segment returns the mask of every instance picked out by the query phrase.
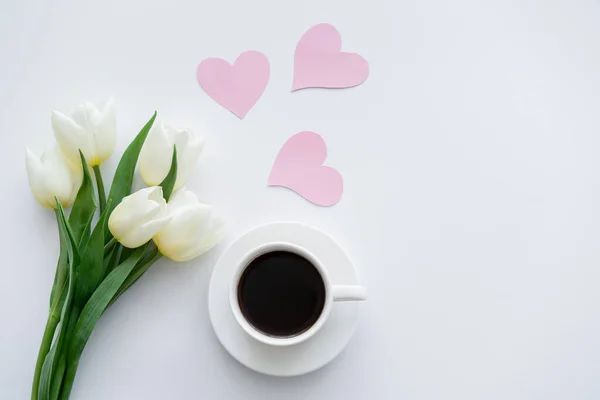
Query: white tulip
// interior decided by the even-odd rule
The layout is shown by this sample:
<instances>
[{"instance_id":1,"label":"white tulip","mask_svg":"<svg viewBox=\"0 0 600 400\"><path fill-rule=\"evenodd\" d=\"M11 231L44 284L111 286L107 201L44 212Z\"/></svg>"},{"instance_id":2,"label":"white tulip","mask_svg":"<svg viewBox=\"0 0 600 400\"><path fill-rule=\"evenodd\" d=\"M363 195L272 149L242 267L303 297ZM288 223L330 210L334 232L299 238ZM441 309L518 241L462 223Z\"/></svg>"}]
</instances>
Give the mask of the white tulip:
<instances>
[{"instance_id":1,"label":"white tulip","mask_svg":"<svg viewBox=\"0 0 600 400\"><path fill-rule=\"evenodd\" d=\"M140 174L145 183L149 185L159 185L167 175L171 166L173 147L175 144L177 151L177 176L174 188L175 191L186 183L190 172L194 167L201 152L204 146L204 140L196 136L188 129L175 128L163 121L157 121L153 126L146 139L139 157Z\"/></svg>"},{"instance_id":2,"label":"white tulip","mask_svg":"<svg viewBox=\"0 0 600 400\"><path fill-rule=\"evenodd\" d=\"M110 98L101 110L89 102L82 103L76 106L68 116L58 111L53 111L51 119L53 131L61 149L66 158L78 166L80 162L79 149L84 155L89 166L98 165L112 155L116 142L116 115L113 98Z\"/></svg>"},{"instance_id":3,"label":"white tulip","mask_svg":"<svg viewBox=\"0 0 600 400\"><path fill-rule=\"evenodd\" d=\"M213 217L212 207L200 202L194 193L183 187L172 196L167 206L167 214L173 218L153 239L159 250L163 255L175 261L186 261L201 255L212 248L225 236L225 226L222 220Z\"/></svg>"},{"instance_id":4,"label":"white tulip","mask_svg":"<svg viewBox=\"0 0 600 400\"><path fill-rule=\"evenodd\" d=\"M136 248L148 242L153 236L167 225L172 217L165 215L167 204L163 197L162 188L156 186L142 189L124 198L118 206L114 209L109 218L108 225L110 231L117 241L118 241L124 246L130 248Z\"/></svg>"},{"instance_id":5,"label":"white tulip","mask_svg":"<svg viewBox=\"0 0 600 400\"><path fill-rule=\"evenodd\" d=\"M56 147L51 150L44 152L39 159L28 147L26 150L26 168L31 189L36 200L45 207L52 208L56 208L56 196L64 208L70 205L74 202L78 190L82 182L83 172L80 161L77 167L70 165L64 158L59 148Z\"/></svg>"}]
</instances>

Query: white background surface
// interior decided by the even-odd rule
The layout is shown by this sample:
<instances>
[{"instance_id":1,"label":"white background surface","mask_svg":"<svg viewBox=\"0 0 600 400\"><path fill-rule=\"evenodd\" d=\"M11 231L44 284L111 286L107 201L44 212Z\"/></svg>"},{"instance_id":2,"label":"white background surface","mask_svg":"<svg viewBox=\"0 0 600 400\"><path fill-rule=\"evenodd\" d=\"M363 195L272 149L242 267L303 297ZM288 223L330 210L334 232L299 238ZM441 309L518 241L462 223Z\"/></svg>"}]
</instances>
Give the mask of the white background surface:
<instances>
[{"instance_id":1,"label":"white background surface","mask_svg":"<svg viewBox=\"0 0 600 400\"><path fill-rule=\"evenodd\" d=\"M0 170L2 175L0 309L0 399L27 399L58 250L53 214L40 208L29 193L24 166L24 145L38 151L53 144L49 120L52 108L67 109L81 100L101 100L114 93L118 100L120 152L156 108L169 121L192 127L209 141L190 186L205 200L218 205L232 225L227 243L248 229L264 222L289 219L310 223L332 234L350 253L370 291L354 340L337 360L319 372L295 379L266 378L239 365L219 345L209 323L205 299L212 266L226 244L186 266L159 263L102 318L83 355L72 399L155 399L502 400L598 399L600 395L600 29L600 4L595 0L537 0L472 1L413 0L195 1L117 0L3 0L0 12ZM371 77L364 85L348 90L306 90L290 94L294 45L306 29L322 21L334 24L342 33L345 49L360 52L371 64ZM286 189L264 187L274 158L286 139L300 130L313 130L324 136L329 148L328 164L337 167L346 180L342 202L331 208L317 208ZM222 57L232 61L242 50L262 50L271 61L271 80L262 99L242 122L212 102L195 82L195 67L205 57ZM108 176L118 160L114 156L103 168Z\"/></svg>"}]
</instances>

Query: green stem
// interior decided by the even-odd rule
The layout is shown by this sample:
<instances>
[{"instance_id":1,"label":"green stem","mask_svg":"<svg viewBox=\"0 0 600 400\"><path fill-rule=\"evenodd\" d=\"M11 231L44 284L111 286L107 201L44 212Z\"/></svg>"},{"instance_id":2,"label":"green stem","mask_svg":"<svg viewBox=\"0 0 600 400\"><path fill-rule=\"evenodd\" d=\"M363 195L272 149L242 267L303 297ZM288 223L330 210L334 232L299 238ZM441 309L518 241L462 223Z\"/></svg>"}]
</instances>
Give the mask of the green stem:
<instances>
[{"instance_id":1,"label":"green stem","mask_svg":"<svg viewBox=\"0 0 600 400\"><path fill-rule=\"evenodd\" d=\"M105 254L111 249L112 249L117 242L115 238L113 238L115 237L111 238L109 242L105 244L104 249L104 254Z\"/></svg>"},{"instance_id":2,"label":"green stem","mask_svg":"<svg viewBox=\"0 0 600 400\"><path fill-rule=\"evenodd\" d=\"M103 212L106 206L106 196L102 177L99 164L98 165L93 166L93 169L96 180L98 192L100 215Z\"/></svg>"},{"instance_id":3,"label":"green stem","mask_svg":"<svg viewBox=\"0 0 600 400\"><path fill-rule=\"evenodd\" d=\"M67 252L64 245L64 239L59 228L60 246L60 253L53 286L51 292L49 313L39 350L33 379L31 399L37 400L39 395L39 384L42 370L45 359L50 350L59 321L60 322L62 307L64 303L63 291L66 290L65 281L68 277L67 275L68 271L68 259ZM59 218L57 210L57 219Z\"/></svg>"},{"instance_id":4,"label":"green stem","mask_svg":"<svg viewBox=\"0 0 600 400\"><path fill-rule=\"evenodd\" d=\"M70 316L68 332L66 339L67 344L61 357L63 357L66 364L66 368L63 377L55 376L56 382L52 382L56 387L57 399L63 399L68 400L72 389L81 353L74 355L70 354L71 343L73 339L73 335L76 324L82 311L74 308Z\"/></svg>"},{"instance_id":5,"label":"green stem","mask_svg":"<svg viewBox=\"0 0 600 400\"><path fill-rule=\"evenodd\" d=\"M68 400L73 387L74 381L78 366L80 357L78 356L76 360L72 360L67 367L63 380L61 389L60 394L58 398L60 400Z\"/></svg>"},{"instance_id":6,"label":"green stem","mask_svg":"<svg viewBox=\"0 0 600 400\"><path fill-rule=\"evenodd\" d=\"M31 397L32 400L38 400L38 389L42 367L45 359L51 347L55 332L55 331L60 320L60 315L56 315L52 312L48 317L39 351L34 374Z\"/></svg>"},{"instance_id":7,"label":"green stem","mask_svg":"<svg viewBox=\"0 0 600 400\"><path fill-rule=\"evenodd\" d=\"M111 272L117 267L122 253L123 247L122 245L118 244L117 246L113 248L113 252L111 256L108 260L106 269L105 270L105 275L107 275Z\"/></svg>"},{"instance_id":8,"label":"green stem","mask_svg":"<svg viewBox=\"0 0 600 400\"><path fill-rule=\"evenodd\" d=\"M141 260L136 265L130 274L124 282L109 304L109 306L111 305L127 290L157 261L163 256L158 250L159 249L154 248Z\"/></svg>"},{"instance_id":9,"label":"green stem","mask_svg":"<svg viewBox=\"0 0 600 400\"><path fill-rule=\"evenodd\" d=\"M60 251L56 269L55 277L50 297L50 311L55 305L55 299L57 287L61 288L64 281L66 277L68 268L68 253L65 246L65 239L62 234L59 227L59 245ZM56 211L57 224L59 219L58 211Z\"/></svg>"},{"instance_id":10,"label":"green stem","mask_svg":"<svg viewBox=\"0 0 600 400\"><path fill-rule=\"evenodd\" d=\"M107 308L116 301L119 296L139 279L148 269L153 264L162 256L155 246L145 257L137 262L135 266L121 286L118 292L114 295ZM69 400L71 392L81 357L86 343L83 343L83 347L74 354L68 354L69 357L58 400Z\"/></svg>"}]
</instances>

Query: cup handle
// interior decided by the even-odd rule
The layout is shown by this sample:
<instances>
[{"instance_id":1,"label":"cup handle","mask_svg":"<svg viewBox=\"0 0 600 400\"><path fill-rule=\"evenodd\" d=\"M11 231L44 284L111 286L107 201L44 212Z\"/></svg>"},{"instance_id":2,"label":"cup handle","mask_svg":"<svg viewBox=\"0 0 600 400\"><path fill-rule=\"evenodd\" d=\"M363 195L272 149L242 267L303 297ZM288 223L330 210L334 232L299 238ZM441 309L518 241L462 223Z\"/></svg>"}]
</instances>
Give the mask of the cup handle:
<instances>
[{"instance_id":1,"label":"cup handle","mask_svg":"<svg viewBox=\"0 0 600 400\"><path fill-rule=\"evenodd\" d=\"M363 301L367 299L367 291L366 287L353 285L333 285L332 288L333 302L354 301Z\"/></svg>"}]
</instances>

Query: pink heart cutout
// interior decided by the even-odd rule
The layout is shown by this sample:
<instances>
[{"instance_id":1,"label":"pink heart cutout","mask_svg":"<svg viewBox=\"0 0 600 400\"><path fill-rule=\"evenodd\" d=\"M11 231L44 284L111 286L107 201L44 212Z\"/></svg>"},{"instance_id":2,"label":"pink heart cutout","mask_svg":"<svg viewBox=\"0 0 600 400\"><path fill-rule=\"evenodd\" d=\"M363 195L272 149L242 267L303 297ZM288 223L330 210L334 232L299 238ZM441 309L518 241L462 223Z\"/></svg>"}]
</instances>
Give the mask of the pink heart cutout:
<instances>
[{"instance_id":1,"label":"pink heart cutout","mask_svg":"<svg viewBox=\"0 0 600 400\"><path fill-rule=\"evenodd\" d=\"M294 80L292 91L301 89L318 87L327 88L346 88L356 86L365 81L369 74L369 65L363 57L354 53L341 52L341 37L336 28L329 24L323 23L310 28L302 37L296 47L294 63Z\"/></svg>"},{"instance_id":2,"label":"pink heart cutout","mask_svg":"<svg viewBox=\"0 0 600 400\"><path fill-rule=\"evenodd\" d=\"M332 206L340 200L343 192L343 180L341 174L334 168L322 165L327 157L327 149L323 138L315 132L303 131L292 136L283 146L277 156L268 180L268 186L280 186L289 188L307 200L319 206Z\"/></svg>"},{"instance_id":3,"label":"pink heart cutout","mask_svg":"<svg viewBox=\"0 0 600 400\"><path fill-rule=\"evenodd\" d=\"M263 93L270 77L270 66L267 57L258 51L247 51L239 55L233 65L220 58L207 58L200 63L197 68L197 79L201 87L215 102L237 115L240 119L244 118L249 111L257 102Z\"/></svg>"}]
</instances>

